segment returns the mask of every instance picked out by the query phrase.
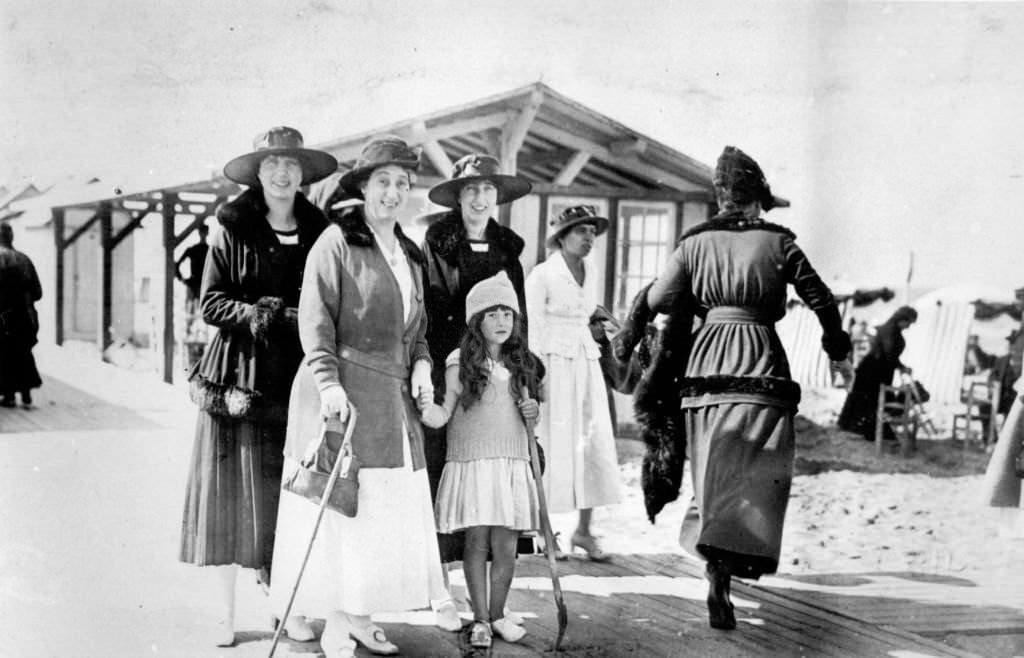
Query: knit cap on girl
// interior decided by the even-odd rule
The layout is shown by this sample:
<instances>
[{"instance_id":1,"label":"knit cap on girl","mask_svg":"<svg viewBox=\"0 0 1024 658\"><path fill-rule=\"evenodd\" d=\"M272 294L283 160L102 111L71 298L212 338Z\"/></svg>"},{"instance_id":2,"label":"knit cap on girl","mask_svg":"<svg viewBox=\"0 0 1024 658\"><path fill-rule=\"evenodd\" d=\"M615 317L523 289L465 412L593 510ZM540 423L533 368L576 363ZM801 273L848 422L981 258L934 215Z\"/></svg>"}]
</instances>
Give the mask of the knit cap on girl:
<instances>
[{"instance_id":1,"label":"knit cap on girl","mask_svg":"<svg viewBox=\"0 0 1024 658\"><path fill-rule=\"evenodd\" d=\"M495 306L505 306L513 310L517 315L520 311L515 291L506 271L501 271L487 279L482 280L471 288L466 299L466 323L477 313Z\"/></svg>"}]
</instances>

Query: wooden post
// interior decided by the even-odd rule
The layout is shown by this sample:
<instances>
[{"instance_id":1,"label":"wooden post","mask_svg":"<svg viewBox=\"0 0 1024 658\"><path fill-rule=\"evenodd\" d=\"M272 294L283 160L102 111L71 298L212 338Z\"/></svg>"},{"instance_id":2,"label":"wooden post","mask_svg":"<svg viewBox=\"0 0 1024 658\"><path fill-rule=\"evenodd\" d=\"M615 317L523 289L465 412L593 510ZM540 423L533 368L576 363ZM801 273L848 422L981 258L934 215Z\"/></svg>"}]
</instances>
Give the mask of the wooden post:
<instances>
[{"instance_id":1,"label":"wooden post","mask_svg":"<svg viewBox=\"0 0 1024 658\"><path fill-rule=\"evenodd\" d=\"M163 382L173 384L174 342L174 289L175 271L174 250L177 243L175 231L176 204L178 199L177 195L173 193L164 193L162 203L162 228L164 252L163 321L162 341L163 345Z\"/></svg>"},{"instance_id":2,"label":"wooden post","mask_svg":"<svg viewBox=\"0 0 1024 658\"><path fill-rule=\"evenodd\" d=\"M112 317L112 223L111 206L109 202L101 202L98 211L100 238L99 279L100 283L100 293L97 335L96 340L102 358L105 349L111 345Z\"/></svg>"},{"instance_id":3,"label":"wooden post","mask_svg":"<svg viewBox=\"0 0 1024 658\"><path fill-rule=\"evenodd\" d=\"M64 343L64 244L65 212L64 208L52 208L51 213L53 224L56 260L54 288L55 310L55 342L58 346Z\"/></svg>"},{"instance_id":4,"label":"wooden post","mask_svg":"<svg viewBox=\"0 0 1024 658\"><path fill-rule=\"evenodd\" d=\"M611 313L615 313L614 299L615 291L616 267L617 238L619 219L618 214L619 202L618 198L608 198L608 214L609 226L606 233L607 239L605 270L605 306ZM624 277L627 272L623 271Z\"/></svg>"},{"instance_id":5,"label":"wooden post","mask_svg":"<svg viewBox=\"0 0 1024 658\"><path fill-rule=\"evenodd\" d=\"M535 263L538 264L545 260L547 253L546 244L548 217L548 209L549 195L545 194L539 195L539 215L538 220L539 224L537 233L538 239L536 259Z\"/></svg>"}]
</instances>

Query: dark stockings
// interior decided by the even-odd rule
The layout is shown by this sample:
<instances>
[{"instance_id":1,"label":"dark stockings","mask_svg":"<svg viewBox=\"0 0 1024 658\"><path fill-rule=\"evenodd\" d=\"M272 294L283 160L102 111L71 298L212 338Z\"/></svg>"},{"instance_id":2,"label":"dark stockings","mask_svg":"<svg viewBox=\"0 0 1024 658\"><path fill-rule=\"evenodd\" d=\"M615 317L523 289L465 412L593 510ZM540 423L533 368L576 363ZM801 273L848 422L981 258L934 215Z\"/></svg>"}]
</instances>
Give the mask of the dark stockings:
<instances>
[{"instance_id":1,"label":"dark stockings","mask_svg":"<svg viewBox=\"0 0 1024 658\"><path fill-rule=\"evenodd\" d=\"M463 565L475 619L479 621L488 622L502 618L507 597L514 574L516 545L519 535L519 531L497 526L475 526L466 529L466 539L463 560ZM487 561L489 553L492 561L489 580L490 592L488 597Z\"/></svg>"},{"instance_id":2,"label":"dark stockings","mask_svg":"<svg viewBox=\"0 0 1024 658\"><path fill-rule=\"evenodd\" d=\"M712 628L727 630L733 630L736 626L736 622L733 605L730 600L731 588L731 574L727 565L723 562L716 560L709 560L707 564L706 577L709 582L709 588L707 602L709 614L709 623Z\"/></svg>"}]
</instances>

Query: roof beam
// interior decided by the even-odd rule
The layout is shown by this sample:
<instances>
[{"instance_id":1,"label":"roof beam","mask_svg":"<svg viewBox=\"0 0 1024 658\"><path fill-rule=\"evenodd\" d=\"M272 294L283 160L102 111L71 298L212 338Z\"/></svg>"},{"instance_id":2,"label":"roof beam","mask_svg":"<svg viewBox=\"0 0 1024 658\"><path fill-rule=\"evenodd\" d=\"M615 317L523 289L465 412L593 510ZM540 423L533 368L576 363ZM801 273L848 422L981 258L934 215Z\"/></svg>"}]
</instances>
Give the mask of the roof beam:
<instances>
[{"instance_id":1,"label":"roof beam","mask_svg":"<svg viewBox=\"0 0 1024 658\"><path fill-rule=\"evenodd\" d=\"M454 165L437 140L427 140L422 143L423 150L429 160L436 170L446 179L451 177Z\"/></svg>"},{"instance_id":2,"label":"roof beam","mask_svg":"<svg viewBox=\"0 0 1024 658\"><path fill-rule=\"evenodd\" d=\"M573 134L561 128L537 121L532 127L534 133L545 138L579 150L589 151L592 157L605 161L612 166L678 190L685 191L706 192L706 188L698 184L654 166L643 162L634 154L621 157L615 156L608 148L584 138Z\"/></svg>"},{"instance_id":3,"label":"roof beam","mask_svg":"<svg viewBox=\"0 0 1024 658\"><path fill-rule=\"evenodd\" d=\"M544 94L538 89L534 89L529 96L517 114L503 126L501 138L501 152L500 159L502 163L502 171L507 174L516 174L516 159L519 151L536 117L543 100Z\"/></svg>"},{"instance_id":4,"label":"roof beam","mask_svg":"<svg viewBox=\"0 0 1024 658\"><path fill-rule=\"evenodd\" d=\"M572 184L576 177L586 165L590 158L590 153L582 150L577 150L565 164L554 179L553 184L559 186L567 186Z\"/></svg>"},{"instance_id":5,"label":"roof beam","mask_svg":"<svg viewBox=\"0 0 1024 658\"><path fill-rule=\"evenodd\" d=\"M493 128L498 128L508 123L510 116L506 110L483 115L470 117L433 125L429 125L422 121L416 121L403 125L369 132L347 139L343 142L319 147L329 152L341 162L356 159L368 138L388 131L413 144L420 144L427 140L440 141L454 136L481 132Z\"/></svg>"},{"instance_id":6,"label":"roof beam","mask_svg":"<svg viewBox=\"0 0 1024 658\"><path fill-rule=\"evenodd\" d=\"M645 152L647 147L647 140L643 138L636 138L634 139L626 139L613 141L608 147L610 152L617 157L622 157L634 154L640 154Z\"/></svg>"}]
</instances>

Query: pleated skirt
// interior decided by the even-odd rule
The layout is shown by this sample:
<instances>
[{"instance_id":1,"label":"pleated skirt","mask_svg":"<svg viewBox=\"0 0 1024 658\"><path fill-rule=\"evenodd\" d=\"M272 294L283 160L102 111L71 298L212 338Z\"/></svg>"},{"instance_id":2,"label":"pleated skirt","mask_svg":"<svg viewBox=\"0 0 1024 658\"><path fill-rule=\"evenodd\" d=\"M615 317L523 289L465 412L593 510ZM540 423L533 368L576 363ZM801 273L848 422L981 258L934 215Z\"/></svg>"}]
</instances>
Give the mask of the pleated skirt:
<instances>
[{"instance_id":1,"label":"pleated skirt","mask_svg":"<svg viewBox=\"0 0 1024 658\"><path fill-rule=\"evenodd\" d=\"M180 560L201 566L238 564L243 567L271 569L283 460L285 426L224 418L199 410L186 491L181 534Z\"/></svg>"},{"instance_id":2,"label":"pleated skirt","mask_svg":"<svg viewBox=\"0 0 1024 658\"><path fill-rule=\"evenodd\" d=\"M440 481L435 508L438 532L449 533L475 526L499 526L516 530L527 531L539 528L539 508L535 484L527 461L508 458L491 458L466 461L453 461L446 464Z\"/></svg>"},{"instance_id":3,"label":"pleated skirt","mask_svg":"<svg viewBox=\"0 0 1024 658\"><path fill-rule=\"evenodd\" d=\"M323 619L332 610L357 615L428 608L432 599L446 598L426 469L413 470L407 434L403 439L404 466L397 468L364 468L359 471L358 513L353 519L330 509L325 510L307 565L301 579L291 614ZM314 528L319 505L288 491L282 491L278 514L271 597L273 609L283 611L294 586ZM286 459L285 472L296 463Z\"/></svg>"}]
</instances>

